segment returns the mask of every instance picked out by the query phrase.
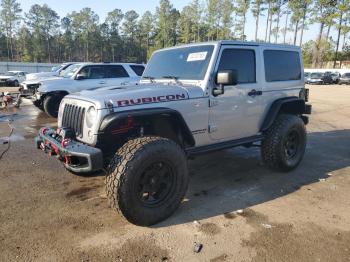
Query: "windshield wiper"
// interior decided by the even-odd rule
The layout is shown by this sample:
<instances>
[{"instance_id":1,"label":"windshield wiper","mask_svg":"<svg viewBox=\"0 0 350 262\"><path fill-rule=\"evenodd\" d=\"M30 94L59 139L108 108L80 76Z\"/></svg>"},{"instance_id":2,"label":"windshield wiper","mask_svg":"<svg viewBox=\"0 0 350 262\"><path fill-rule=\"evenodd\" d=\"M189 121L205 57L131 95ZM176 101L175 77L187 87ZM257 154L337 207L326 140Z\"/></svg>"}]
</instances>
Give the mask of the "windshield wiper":
<instances>
[{"instance_id":1,"label":"windshield wiper","mask_svg":"<svg viewBox=\"0 0 350 262\"><path fill-rule=\"evenodd\" d=\"M166 76L162 76L162 78L167 79L172 79L176 81L177 82L179 78L176 76L168 75Z\"/></svg>"},{"instance_id":2,"label":"windshield wiper","mask_svg":"<svg viewBox=\"0 0 350 262\"><path fill-rule=\"evenodd\" d=\"M178 84L182 85L183 84L179 81L179 77L170 75L166 75L168 76L162 76L162 78L166 79L170 79L174 80L176 84Z\"/></svg>"}]
</instances>

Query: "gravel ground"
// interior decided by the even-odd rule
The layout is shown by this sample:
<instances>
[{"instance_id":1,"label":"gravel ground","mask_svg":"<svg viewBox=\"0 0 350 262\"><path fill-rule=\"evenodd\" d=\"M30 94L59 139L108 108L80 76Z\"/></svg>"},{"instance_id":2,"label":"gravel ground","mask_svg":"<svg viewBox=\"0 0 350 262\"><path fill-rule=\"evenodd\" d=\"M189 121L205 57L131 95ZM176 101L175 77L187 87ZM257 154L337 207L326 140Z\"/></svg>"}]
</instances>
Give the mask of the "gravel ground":
<instances>
[{"instance_id":1,"label":"gravel ground","mask_svg":"<svg viewBox=\"0 0 350 262\"><path fill-rule=\"evenodd\" d=\"M310 86L310 99L313 106L313 112L308 128L309 136L307 152L301 166L291 173L272 172L262 165L258 149L237 148L202 156L190 161L190 186L185 200L179 210L168 220L149 228L133 226L120 218L107 206L103 175L81 177L70 174L57 162L35 149L33 139L40 126L55 126L55 122L26 103L18 110L11 108L7 111L0 111L0 141L6 138L14 127L10 149L0 161L0 261L279 261L350 261L350 87L341 86ZM195 243L204 245L199 253L194 252ZM0 153L7 148L7 144L0 143ZM9 127L6 115L11 115L13 121Z\"/></svg>"}]
</instances>

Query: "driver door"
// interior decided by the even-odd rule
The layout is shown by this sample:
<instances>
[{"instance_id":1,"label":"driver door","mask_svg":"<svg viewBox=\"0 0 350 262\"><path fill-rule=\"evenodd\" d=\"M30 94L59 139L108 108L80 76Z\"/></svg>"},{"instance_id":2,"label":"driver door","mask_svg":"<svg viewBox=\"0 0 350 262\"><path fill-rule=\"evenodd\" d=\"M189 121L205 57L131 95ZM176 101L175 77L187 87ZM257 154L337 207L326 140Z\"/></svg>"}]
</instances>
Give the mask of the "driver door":
<instances>
[{"instance_id":1,"label":"driver door","mask_svg":"<svg viewBox=\"0 0 350 262\"><path fill-rule=\"evenodd\" d=\"M105 67L101 65L94 65L92 66L86 66L81 69L78 74L78 75L83 76L83 78L78 80L76 78L75 83L75 92L77 92L88 89L103 87L107 86L107 82L106 73Z\"/></svg>"},{"instance_id":2,"label":"driver door","mask_svg":"<svg viewBox=\"0 0 350 262\"><path fill-rule=\"evenodd\" d=\"M257 59L260 53L258 47L252 46L223 46L220 51L219 59L215 69L215 78L218 71L223 70L234 70L237 74L237 85L225 86L223 94L216 96L210 94L209 127L209 131L211 139L219 141L231 140L249 137L258 134L262 116L263 117L261 96L262 94L262 79L259 78L258 69L262 67L261 63L261 59ZM214 82L212 88L218 87Z\"/></svg>"}]
</instances>

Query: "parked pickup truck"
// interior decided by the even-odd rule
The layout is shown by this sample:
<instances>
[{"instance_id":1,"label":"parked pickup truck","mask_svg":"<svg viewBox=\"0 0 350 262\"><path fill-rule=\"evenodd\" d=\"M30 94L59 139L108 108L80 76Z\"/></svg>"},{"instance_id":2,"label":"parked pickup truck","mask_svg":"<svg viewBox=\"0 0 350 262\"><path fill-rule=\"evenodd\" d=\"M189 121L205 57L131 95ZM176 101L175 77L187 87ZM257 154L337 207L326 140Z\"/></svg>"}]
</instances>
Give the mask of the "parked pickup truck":
<instances>
[{"instance_id":1,"label":"parked pickup truck","mask_svg":"<svg viewBox=\"0 0 350 262\"><path fill-rule=\"evenodd\" d=\"M33 73L27 74L25 80L27 81L36 80L53 77L58 76L64 70L71 65L75 63L73 62L66 62L68 63L64 63L58 66L54 66L49 72L45 72Z\"/></svg>"},{"instance_id":2,"label":"parked pickup truck","mask_svg":"<svg viewBox=\"0 0 350 262\"><path fill-rule=\"evenodd\" d=\"M167 218L179 207L187 190L189 179L187 163L188 157L238 146L260 146L263 162L270 168L285 171L290 171L297 167L303 158L307 141L306 124L308 124L311 107L308 103L308 90L304 88L304 78L301 51L299 47L293 46L250 42L221 41L188 45L160 50L153 54L143 74L142 80L140 85L117 86L84 91L64 97L59 109L57 130L46 128L41 129L37 138L37 147L52 155L56 155L66 168L74 173L87 173L106 169L106 189L108 200L111 206L130 222L139 225L152 225ZM223 160L215 159L217 163Z\"/></svg>"}]
</instances>

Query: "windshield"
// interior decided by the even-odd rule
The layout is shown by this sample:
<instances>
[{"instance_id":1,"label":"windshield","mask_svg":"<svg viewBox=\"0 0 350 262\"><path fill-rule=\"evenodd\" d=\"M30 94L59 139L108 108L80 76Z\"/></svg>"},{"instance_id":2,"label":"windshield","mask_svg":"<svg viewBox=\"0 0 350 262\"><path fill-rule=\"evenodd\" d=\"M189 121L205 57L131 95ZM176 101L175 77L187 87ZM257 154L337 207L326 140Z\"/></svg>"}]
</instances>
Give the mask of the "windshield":
<instances>
[{"instance_id":1,"label":"windshield","mask_svg":"<svg viewBox=\"0 0 350 262\"><path fill-rule=\"evenodd\" d=\"M9 71L4 75L9 76L13 76L17 75L17 73Z\"/></svg>"},{"instance_id":2,"label":"windshield","mask_svg":"<svg viewBox=\"0 0 350 262\"><path fill-rule=\"evenodd\" d=\"M61 71L59 75L60 77L67 78L71 77L81 66L82 65L76 64L75 65L71 65L64 70Z\"/></svg>"},{"instance_id":3,"label":"windshield","mask_svg":"<svg viewBox=\"0 0 350 262\"><path fill-rule=\"evenodd\" d=\"M322 78L323 74L321 73L312 73L311 76L311 78L315 79L316 78Z\"/></svg>"},{"instance_id":4,"label":"windshield","mask_svg":"<svg viewBox=\"0 0 350 262\"><path fill-rule=\"evenodd\" d=\"M61 64L60 66L56 66L52 67L51 72L56 72L60 70L62 66Z\"/></svg>"},{"instance_id":5,"label":"windshield","mask_svg":"<svg viewBox=\"0 0 350 262\"><path fill-rule=\"evenodd\" d=\"M214 46L212 45L204 45L200 46L186 47L161 51L154 54L151 58L143 74L143 78L155 78L153 79L166 78L182 79L191 80L203 80L207 71L208 66L213 52Z\"/></svg>"}]
</instances>

